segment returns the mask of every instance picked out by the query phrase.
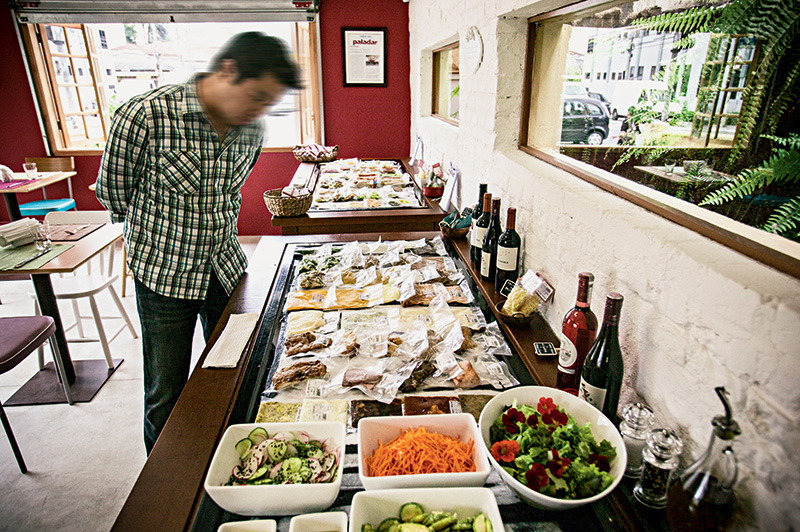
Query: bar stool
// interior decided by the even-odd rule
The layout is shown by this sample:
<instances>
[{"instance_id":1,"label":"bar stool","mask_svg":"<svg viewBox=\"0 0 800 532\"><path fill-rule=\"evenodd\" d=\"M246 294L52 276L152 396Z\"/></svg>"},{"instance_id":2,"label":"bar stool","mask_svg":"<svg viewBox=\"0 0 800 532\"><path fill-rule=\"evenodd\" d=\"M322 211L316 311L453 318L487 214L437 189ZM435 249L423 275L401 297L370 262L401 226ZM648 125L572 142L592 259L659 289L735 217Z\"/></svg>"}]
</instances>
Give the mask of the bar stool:
<instances>
[{"instance_id":1,"label":"bar stool","mask_svg":"<svg viewBox=\"0 0 800 532\"><path fill-rule=\"evenodd\" d=\"M63 365L54 335L56 329L54 321L50 316L30 316L28 317L10 317L0 318L0 375L10 371L35 350L49 340L59 377L63 385L65 394L68 404L73 404ZM1 403L0 404L0 418L19 466L22 473L26 473L27 469L9 422Z\"/></svg>"}]
</instances>

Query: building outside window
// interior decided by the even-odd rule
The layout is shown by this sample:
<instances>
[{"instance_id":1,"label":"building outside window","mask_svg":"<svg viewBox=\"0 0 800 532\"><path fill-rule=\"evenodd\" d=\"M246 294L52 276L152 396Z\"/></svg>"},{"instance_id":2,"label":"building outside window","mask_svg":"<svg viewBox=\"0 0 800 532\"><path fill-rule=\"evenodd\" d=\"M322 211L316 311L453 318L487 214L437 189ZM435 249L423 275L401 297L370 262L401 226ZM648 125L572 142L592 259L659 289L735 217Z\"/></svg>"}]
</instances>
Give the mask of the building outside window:
<instances>
[{"instance_id":1,"label":"building outside window","mask_svg":"<svg viewBox=\"0 0 800 532\"><path fill-rule=\"evenodd\" d=\"M433 51L433 88L432 115L452 123L458 123L460 82L459 45L457 42Z\"/></svg>"}]
</instances>

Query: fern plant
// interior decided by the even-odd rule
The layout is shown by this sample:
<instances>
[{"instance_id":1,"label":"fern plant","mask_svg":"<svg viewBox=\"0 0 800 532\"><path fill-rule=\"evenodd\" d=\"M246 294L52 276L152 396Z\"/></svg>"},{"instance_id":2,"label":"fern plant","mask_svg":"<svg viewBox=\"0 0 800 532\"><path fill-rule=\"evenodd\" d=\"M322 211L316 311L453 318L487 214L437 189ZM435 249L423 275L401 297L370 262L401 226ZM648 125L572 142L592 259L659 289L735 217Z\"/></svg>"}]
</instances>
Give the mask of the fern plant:
<instances>
[{"instance_id":1,"label":"fern plant","mask_svg":"<svg viewBox=\"0 0 800 532\"><path fill-rule=\"evenodd\" d=\"M766 135L762 137L774 142L773 152L771 156L758 166L743 170L729 183L704 198L700 205L719 205L737 199L751 199L754 194L771 185L784 185L796 195L775 210L762 228L763 230L781 235L794 240L800 239L800 135L791 134L785 138Z\"/></svg>"}]
</instances>

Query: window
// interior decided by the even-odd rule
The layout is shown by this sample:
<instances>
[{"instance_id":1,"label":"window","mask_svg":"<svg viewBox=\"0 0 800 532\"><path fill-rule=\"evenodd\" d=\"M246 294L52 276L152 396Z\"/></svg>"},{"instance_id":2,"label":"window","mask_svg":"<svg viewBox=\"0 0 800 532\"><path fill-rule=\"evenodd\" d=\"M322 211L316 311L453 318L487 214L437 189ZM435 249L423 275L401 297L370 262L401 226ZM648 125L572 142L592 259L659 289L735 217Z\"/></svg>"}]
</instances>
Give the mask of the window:
<instances>
[{"instance_id":1,"label":"window","mask_svg":"<svg viewBox=\"0 0 800 532\"><path fill-rule=\"evenodd\" d=\"M179 23L175 24L117 23L89 24L24 24L23 34L30 53L33 76L53 154L88 152L103 149L113 111L129 98L165 84L182 83L196 73L208 70L210 61L219 48L234 34L244 31L258 31L281 38L288 44L304 75L304 90L287 92L282 100L274 105L263 119L266 125L264 148L285 149L303 143L320 141L316 45L311 45L316 33L310 29L314 23L264 22L260 23Z\"/></svg>"},{"instance_id":2,"label":"window","mask_svg":"<svg viewBox=\"0 0 800 532\"><path fill-rule=\"evenodd\" d=\"M725 217L759 228L774 211L774 204L755 202L756 195L722 204L695 206L720 187L730 175L761 162L745 139L745 135L771 126L762 116L773 109L765 102L760 113L743 114L750 84L768 93L769 78L756 80L752 73L760 67L761 44L756 38L740 35L720 35L699 31L683 42L684 34L664 27L648 33L636 19L641 18L679 19L681 3L665 0L655 6L649 2L611 2L604 4L589 0L568 5L529 19L529 36L519 148L632 202L787 273L800 272L799 251L786 252L744 228L738 232ZM571 134L572 105L564 105L568 75L580 80L589 96L598 100L598 108L585 107L589 114L599 109L603 117L592 115L597 134ZM678 159L679 175L703 167L683 164L687 161L704 160L714 165L713 178L670 180L647 173L663 167L665 158ZM757 192L762 198L789 201L797 192L783 185ZM758 124L743 133L742 120L755 116ZM797 132L797 126L788 117L781 131ZM611 76L598 80L597 70L611 72ZM591 145L598 135L605 135L598 146ZM664 193L684 201L664 200ZM587 52L590 38L593 42L592 53ZM795 56L788 54L786 60L791 63ZM593 172L586 164L599 168ZM736 153L750 154L743 158Z\"/></svg>"},{"instance_id":3,"label":"window","mask_svg":"<svg viewBox=\"0 0 800 532\"><path fill-rule=\"evenodd\" d=\"M433 51L433 86L432 115L454 124L458 124L460 79L459 60L459 44L455 43Z\"/></svg>"}]
</instances>

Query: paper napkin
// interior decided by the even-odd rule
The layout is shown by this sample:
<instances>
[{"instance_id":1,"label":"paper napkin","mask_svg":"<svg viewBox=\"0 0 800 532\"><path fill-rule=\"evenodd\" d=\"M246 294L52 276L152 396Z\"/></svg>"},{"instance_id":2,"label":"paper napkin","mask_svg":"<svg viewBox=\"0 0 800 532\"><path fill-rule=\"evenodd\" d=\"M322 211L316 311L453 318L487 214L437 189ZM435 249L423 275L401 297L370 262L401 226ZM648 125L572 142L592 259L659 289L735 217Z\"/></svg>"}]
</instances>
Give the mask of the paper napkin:
<instances>
[{"instance_id":1,"label":"paper napkin","mask_svg":"<svg viewBox=\"0 0 800 532\"><path fill-rule=\"evenodd\" d=\"M231 314L225 328L207 356L202 366L204 368L232 368L236 366L251 335L259 316L257 313L246 313L244 314Z\"/></svg>"}]
</instances>

